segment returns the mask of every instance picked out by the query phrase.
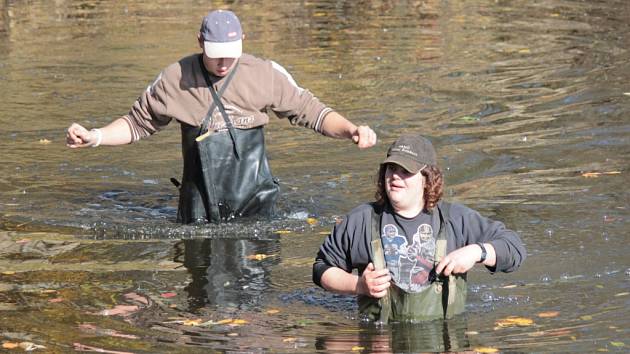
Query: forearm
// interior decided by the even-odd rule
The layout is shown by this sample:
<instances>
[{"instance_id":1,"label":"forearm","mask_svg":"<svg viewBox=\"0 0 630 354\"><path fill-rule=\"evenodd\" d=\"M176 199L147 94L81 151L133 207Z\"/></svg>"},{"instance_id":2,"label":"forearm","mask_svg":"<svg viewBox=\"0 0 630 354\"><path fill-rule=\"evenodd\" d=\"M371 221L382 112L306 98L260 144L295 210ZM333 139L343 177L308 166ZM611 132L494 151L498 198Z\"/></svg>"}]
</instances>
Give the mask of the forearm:
<instances>
[{"instance_id":1,"label":"forearm","mask_svg":"<svg viewBox=\"0 0 630 354\"><path fill-rule=\"evenodd\" d=\"M342 294L354 295L358 294L358 284L359 278L356 274L349 273L340 268L332 267L324 272L321 278L321 284L326 290Z\"/></svg>"},{"instance_id":2,"label":"forearm","mask_svg":"<svg viewBox=\"0 0 630 354\"><path fill-rule=\"evenodd\" d=\"M100 128L102 136L101 145L119 145L128 144L132 142L132 136L130 127L128 123L125 119L121 117L115 120L102 128Z\"/></svg>"},{"instance_id":3,"label":"forearm","mask_svg":"<svg viewBox=\"0 0 630 354\"><path fill-rule=\"evenodd\" d=\"M338 113L334 111L332 111L325 116L322 126L322 134L326 136L337 138L351 138L357 129L357 126Z\"/></svg>"},{"instance_id":4,"label":"forearm","mask_svg":"<svg viewBox=\"0 0 630 354\"><path fill-rule=\"evenodd\" d=\"M496 265L496 251L494 247L491 243L483 243L487 253L485 261L482 264L488 267L495 267ZM479 246L479 257L481 257L481 249Z\"/></svg>"}]
</instances>

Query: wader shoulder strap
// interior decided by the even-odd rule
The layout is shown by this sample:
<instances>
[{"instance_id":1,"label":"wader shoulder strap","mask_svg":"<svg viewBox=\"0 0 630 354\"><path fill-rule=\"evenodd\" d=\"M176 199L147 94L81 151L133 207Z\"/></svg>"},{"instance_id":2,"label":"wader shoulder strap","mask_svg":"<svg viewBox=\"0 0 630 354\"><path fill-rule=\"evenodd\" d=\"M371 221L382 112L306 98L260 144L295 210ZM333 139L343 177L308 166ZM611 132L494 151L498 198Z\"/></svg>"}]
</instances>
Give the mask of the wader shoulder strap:
<instances>
[{"instance_id":1,"label":"wader shoulder strap","mask_svg":"<svg viewBox=\"0 0 630 354\"><path fill-rule=\"evenodd\" d=\"M450 203L446 202L442 202L438 208L440 219L440 230L438 235L436 255L436 262L439 262L440 259L446 255L447 249L447 223L450 217ZM452 274L448 276L448 284L444 284L445 291L443 291L443 304L445 304L445 316L450 317L449 310L454 303L457 292L456 279L455 275Z\"/></svg>"},{"instance_id":2,"label":"wader shoulder strap","mask_svg":"<svg viewBox=\"0 0 630 354\"><path fill-rule=\"evenodd\" d=\"M373 264L376 270L385 269L386 265L382 243L380 236L380 226L382 213L381 209L374 205L372 206L370 226L371 234L371 246L373 258ZM390 315L391 307L389 291L387 291L386 295L379 300L380 306L381 308L379 322L387 324ZM376 208L380 209L377 212Z\"/></svg>"},{"instance_id":3,"label":"wader shoulder strap","mask_svg":"<svg viewBox=\"0 0 630 354\"><path fill-rule=\"evenodd\" d=\"M221 88L219 93L217 93L213 86L207 70L203 62L203 53L199 57L199 61L204 78L213 98L213 102L201 126L201 132L205 132L215 107L216 106L218 107L228 129L231 139L232 139L236 158L240 160L240 155L233 125L229 118L221 101L221 97L223 93L228 86L238 68L238 61L229 74ZM197 140L203 140L206 136L205 134L197 138Z\"/></svg>"}]
</instances>

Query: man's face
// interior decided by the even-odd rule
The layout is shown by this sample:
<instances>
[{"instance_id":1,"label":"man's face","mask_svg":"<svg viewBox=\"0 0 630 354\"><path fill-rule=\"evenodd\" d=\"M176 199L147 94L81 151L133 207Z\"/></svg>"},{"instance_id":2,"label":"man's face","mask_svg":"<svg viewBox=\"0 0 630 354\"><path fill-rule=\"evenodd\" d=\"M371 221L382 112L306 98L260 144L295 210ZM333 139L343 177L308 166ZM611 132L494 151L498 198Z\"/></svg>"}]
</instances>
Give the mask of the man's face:
<instances>
[{"instance_id":1,"label":"man's face","mask_svg":"<svg viewBox=\"0 0 630 354\"><path fill-rule=\"evenodd\" d=\"M236 58L209 58L204 54L203 58L206 69L212 74L219 77L223 77L227 75L234 66L236 62Z\"/></svg>"},{"instance_id":2,"label":"man's face","mask_svg":"<svg viewBox=\"0 0 630 354\"><path fill-rule=\"evenodd\" d=\"M204 46L204 42L200 34L198 34L198 42L199 46L204 52L203 59L204 65L209 72L214 75L220 77L226 76L235 65L237 61L237 58L211 58L206 55Z\"/></svg>"},{"instance_id":3,"label":"man's face","mask_svg":"<svg viewBox=\"0 0 630 354\"><path fill-rule=\"evenodd\" d=\"M385 182L386 192L390 202L396 212L415 210L419 208L421 210L423 206L424 176L419 172L415 174L410 173L400 166L395 164L389 163L387 167L385 175Z\"/></svg>"}]
</instances>

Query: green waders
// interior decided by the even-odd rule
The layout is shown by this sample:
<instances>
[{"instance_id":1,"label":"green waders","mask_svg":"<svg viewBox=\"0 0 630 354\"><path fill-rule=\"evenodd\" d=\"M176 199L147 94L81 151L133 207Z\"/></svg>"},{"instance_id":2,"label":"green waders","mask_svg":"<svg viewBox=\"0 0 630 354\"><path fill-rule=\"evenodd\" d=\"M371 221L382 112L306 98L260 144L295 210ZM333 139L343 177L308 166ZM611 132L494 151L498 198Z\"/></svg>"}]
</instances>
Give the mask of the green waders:
<instances>
[{"instance_id":1,"label":"green waders","mask_svg":"<svg viewBox=\"0 0 630 354\"><path fill-rule=\"evenodd\" d=\"M392 321L407 321L414 322L450 318L465 311L466 296L467 290L466 279L465 275L437 276L425 290L417 293L409 293L392 284L386 296L380 299L362 296L358 300L360 313L370 320L385 323ZM373 209L371 224L371 240L373 263L378 270L386 267L380 234L380 227L381 213ZM436 249L434 259L434 268L446 254L447 242L446 222L449 217L450 204L441 201L437 207L440 219L440 227L436 243Z\"/></svg>"},{"instance_id":2,"label":"green waders","mask_svg":"<svg viewBox=\"0 0 630 354\"><path fill-rule=\"evenodd\" d=\"M181 127L184 164L177 218L179 223L208 222L218 223L236 217L259 215L267 217L273 215L275 202L279 193L279 186L270 171L265 148L263 128L241 129L234 128L220 99L238 67L238 62L228 76L218 93L215 91L200 54L199 60L207 84L213 97L213 102L201 126L197 127L182 123ZM208 132L207 127L216 106L218 107L227 126L227 131Z\"/></svg>"}]
</instances>

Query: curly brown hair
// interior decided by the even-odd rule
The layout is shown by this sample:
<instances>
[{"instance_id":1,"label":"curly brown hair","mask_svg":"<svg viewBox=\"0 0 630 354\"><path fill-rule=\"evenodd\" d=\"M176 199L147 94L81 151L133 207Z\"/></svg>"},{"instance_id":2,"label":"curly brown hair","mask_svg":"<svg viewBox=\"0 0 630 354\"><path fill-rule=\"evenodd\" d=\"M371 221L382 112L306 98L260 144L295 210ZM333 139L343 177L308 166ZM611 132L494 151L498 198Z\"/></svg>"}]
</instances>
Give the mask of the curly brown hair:
<instances>
[{"instance_id":1,"label":"curly brown hair","mask_svg":"<svg viewBox=\"0 0 630 354\"><path fill-rule=\"evenodd\" d=\"M439 167L429 165L421 171L426 180L423 192L424 194L424 199L425 203L424 208L429 211L435 207L443 195L443 188L444 184L443 179L443 175ZM388 164L381 164L376 179L377 189L375 194L376 204L382 206L390 203L386 192L385 180L385 176Z\"/></svg>"}]
</instances>

